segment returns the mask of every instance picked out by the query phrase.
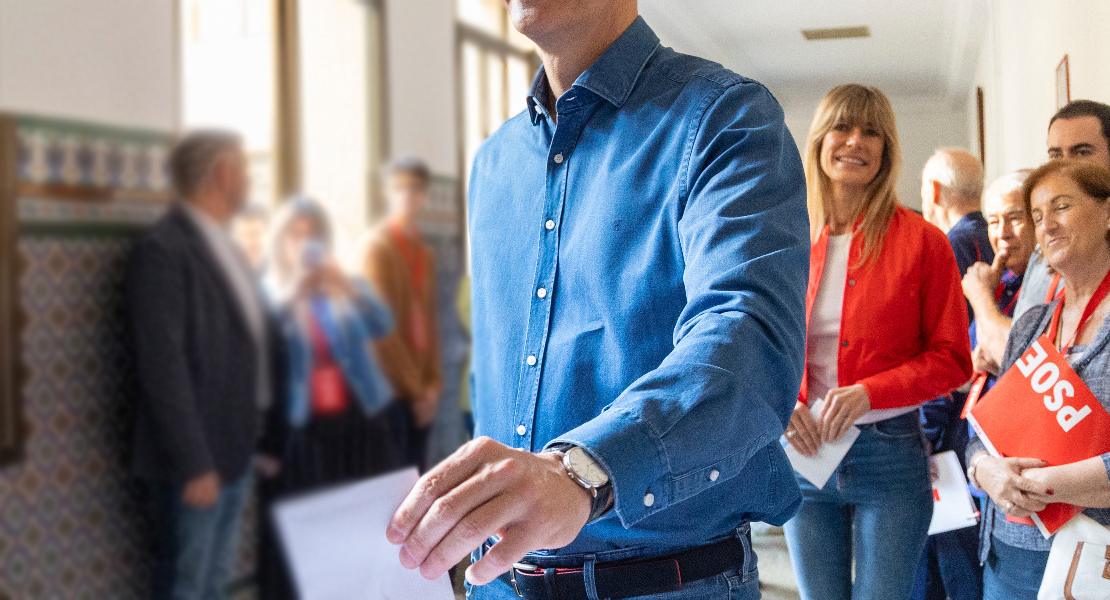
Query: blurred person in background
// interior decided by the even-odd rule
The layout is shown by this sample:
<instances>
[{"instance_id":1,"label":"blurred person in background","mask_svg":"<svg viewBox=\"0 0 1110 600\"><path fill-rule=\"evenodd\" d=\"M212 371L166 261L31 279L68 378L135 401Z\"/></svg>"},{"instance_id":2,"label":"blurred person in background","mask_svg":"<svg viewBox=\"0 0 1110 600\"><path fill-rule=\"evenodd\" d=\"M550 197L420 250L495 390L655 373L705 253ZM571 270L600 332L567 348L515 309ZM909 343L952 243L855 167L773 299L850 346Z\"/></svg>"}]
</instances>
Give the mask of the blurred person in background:
<instances>
[{"instance_id":1,"label":"blurred person in background","mask_svg":"<svg viewBox=\"0 0 1110 600\"><path fill-rule=\"evenodd\" d=\"M943 233L914 212L900 206L894 189L902 162L894 112L886 96L876 88L848 83L830 91L818 107L808 134L805 153L812 245L807 302L809 321L805 379L785 437L803 456L815 456L823 444L842 439L854 424L861 432L827 484L820 489L798 474L803 500L799 514L784 527L801 597L807 600L887 600L909 597L926 542L933 505L929 462L918 411L920 404L967 382L972 373L966 311L953 252ZM825 401L818 418L811 416L810 404Z\"/></svg>"},{"instance_id":2,"label":"blurred person in background","mask_svg":"<svg viewBox=\"0 0 1110 600\"><path fill-rule=\"evenodd\" d=\"M289 357L287 396L277 410L288 429L287 443L277 462L260 465L263 478L260 486L261 518L261 558L258 572L260 597L271 600L296 597L271 524L270 507L280 498L388 472L402 463L383 410L392 400L392 389L370 353L371 342L389 333L394 325L391 313L365 282L343 274L332 257L331 227L324 207L309 198L295 197L283 203L275 216L267 259L266 289L280 319Z\"/></svg>"},{"instance_id":3,"label":"blurred person in background","mask_svg":"<svg viewBox=\"0 0 1110 600\"><path fill-rule=\"evenodd\" d=\"M266 240L269 217L269 212L263 204L252 203L247 205L233 221L231 233L233 237L240 247L248 262L255 271L261 275L264 265L266 250Z\"/></svg>"},{"instance_id":4,"label":"blurred person in background","mask_svg":"<svg viewBox=\"0 0 1110 600\"><path fill-rule=\"evenodd\" d=\"M264 413L273 418L276 393L284 384L281 332L268 312L253 270L230 236L230 224L250 194L247 161L239 135L206 129L188 134L173 148L168 161L174 188L180 199L135 247L130 257L125 283L126 314L138 393L133 457L134 471L147 485L157 544L154 599L192 600L223 597L236 561L240 518L251 488L251 460L263 430ZM271 454L281 445L279 434L267 435L262 450Z\"/></svg>"},{"instance_id":5,"label":"blurred person in background","mask_svg":"<svg viewBox=\"0 0 1110 600\"><path fill-rule=\"evenodd\" d=\"M1110 406L1110 295L1110 170L1090 160L1052 160L1030 174L1022 189L1024 208L1029 214L1046 263L1063 278L1065 293L1046 304L1038 304L1014 321L1000 370L1004 374L1045 333L1105 409ZM1028 517L1058 501L1086 508L1085 514L1101 524L1110 526L1110 454L1051 467L1037 457L993 457L981 439L975 436L969 445L969 482L988 494L980 525L980 561L984 563L984 600L1002 600L1037 597L1053 541L1044 537Z\"/></svg>"},{"instance_id":6,"label":"blurred person in background","mask_svg":"<svg viewBox=\"0 0 1110 600\"><path fill-rule=\"evenodd\" d=\"M416 228L416 222L430 194L431 173L423 161L414 157L401 157L385 166L385 190L389 211L383 222L369 234L363 263L366 278L373 283L393 313L396 325L392 333L379 340L376 345L379 361L399 401L409 408L408 421L405 427L406 461L423 471L427 466L428 436L437 413L443 386L437 313L434 256Z\"/></svg>"},{"instance_id":7,"label":"blurred person in background","mask_svg":"<svg viewBox=\"0 0 1110 600\"><path fill-rule=\"evenodd\" d=\"M1047 155L1049 159L1071 158L1085 160L1110 168L1110 105L1089 100L1074 100L1058 111L1050 120L1047 139ZM1048 267L1039 247L1034 252L1025 271L1021 291L1012 316L1015 320L1031 307L1051 301L1062 289L1060 280ZM978 313L977 331L981 359L995 365L1001 362L1012 322L1011 318L1001 314L991 302L979 302L982 313ZM993 292L994 281L989 269L974 269L975 278L965 278L964 287L966 296L984 298Z\"/></svg>"}]
</instances>

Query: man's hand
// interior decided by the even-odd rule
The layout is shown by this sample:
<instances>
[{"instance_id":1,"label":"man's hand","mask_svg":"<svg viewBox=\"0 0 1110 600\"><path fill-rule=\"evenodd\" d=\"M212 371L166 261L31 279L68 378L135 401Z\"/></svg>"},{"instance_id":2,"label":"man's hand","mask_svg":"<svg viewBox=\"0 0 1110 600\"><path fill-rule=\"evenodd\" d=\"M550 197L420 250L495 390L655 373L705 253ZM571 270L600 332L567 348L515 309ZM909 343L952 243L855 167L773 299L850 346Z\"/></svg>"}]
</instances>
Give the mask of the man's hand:
<instances>
[{"instance_id":1,"label":"man's hand","mask_svg":"<svg viewBox=\"0 0 1110 600\"><path fill-rule=\"evenodd\" d=\"M426 428L432 424L438 411L440 397L440 393L438 389L430 388L424 393L413 400L411 407L414 423L418 429Z\"/></svg>"},{"instance_id":2,"label":"man's hand","mask_svg":"<svg viewBox=\"0 0 1110 600\"><path fill-rule=\"evenodd\" d=\"M857 419L861 417L871 409L871 400L865 387L861 383L849 386L834 388L828 392L818 427L820 432L822 442L828 443L840 440L848 431Z\"/></svg>"},{"instance_id":3,"label":"man's hand","mask_svg":"<svg viewBox=\"0 0 1110 600\"><path fill-rule=\"evenodd\" d=\"M976 262L969 267L961 282L965 296L974 307L977 302L994 302L994 294L1001 281L1009 255L1008 251L1002 250L995 255L993 262L989 265L984 262Z\"/></svg>"},{"instance_id":4,"label":"man's hand","mask_svg":"<svg viewBox=\"0 0 1110 600\"><path fill-rule=\"evenodd\" d=\"M535 454L519 449L513 449L483 436L468 443L421 478L392 518L386 533L390 543L402 544L400 559L403 566L410 569L419 568L424 578L433 579L441 575L494 534L501 538L482 558L467 569L466 578L473 585L485 585L507 571L529 551L562 547L572 542L586 523L591 510L591 499L588 492L568 477L560 452Z\"/></svg>"},{"instance_id":5,"label":"man's hand","mask_svg":"<svg viewBox=\"0 0 1110 600\"><path fill-rule=\"evenodd\" d=\"M818 454L821 444L821 437L817 424L811 416L808 405L797 402L786 431L786 439L803 456L812 457Z\"/></svg>"},{"instance_id":6,"label":"man's hand","mask_svg":"<svg viewBox=\"0 0 1110 600\"><path fill-rule=\"evenodd\" d=\"M267 454L256 454L253 458L253 464L256 472L264 479L271 479L280 474L282 466L280 459Z\"/></svg>"},{"instance_id":7,"label":"man's hand","mask_svg":"<svg viewBox=\"0 0 1110 600\"><path fill-rule=\"evenodd\" d=\"M201 510L210 508L216 504L220 491L220 482L218 474L214 471L209 471L190 480L186 484L183 494L183 502L190 508Z\"/></svg>"}]
</instances>

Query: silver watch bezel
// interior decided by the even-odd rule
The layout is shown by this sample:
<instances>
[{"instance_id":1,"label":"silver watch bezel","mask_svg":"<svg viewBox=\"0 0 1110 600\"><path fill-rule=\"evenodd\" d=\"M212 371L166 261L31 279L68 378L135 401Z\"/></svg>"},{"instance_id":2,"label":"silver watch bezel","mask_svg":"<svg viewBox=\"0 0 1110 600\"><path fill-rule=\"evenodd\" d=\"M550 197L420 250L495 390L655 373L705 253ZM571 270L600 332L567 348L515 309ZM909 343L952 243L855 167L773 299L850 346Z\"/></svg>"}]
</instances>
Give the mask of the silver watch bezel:
<instances>
[{"instance_id":1,"label":"silver watch bezel","mask_svg":"<svg viewBox=\"0 0 1110 600\"><path fill-rule=\"evenodd\" d=\"M582 485L593 492L609 483L609 477L599 463L583 448L576 446L572 446L563 451L563 464L568 473ZM600 474L600 479L590 480L585 476L587 468L591 468L596 473Z\"/></svg>"}]
</instances>

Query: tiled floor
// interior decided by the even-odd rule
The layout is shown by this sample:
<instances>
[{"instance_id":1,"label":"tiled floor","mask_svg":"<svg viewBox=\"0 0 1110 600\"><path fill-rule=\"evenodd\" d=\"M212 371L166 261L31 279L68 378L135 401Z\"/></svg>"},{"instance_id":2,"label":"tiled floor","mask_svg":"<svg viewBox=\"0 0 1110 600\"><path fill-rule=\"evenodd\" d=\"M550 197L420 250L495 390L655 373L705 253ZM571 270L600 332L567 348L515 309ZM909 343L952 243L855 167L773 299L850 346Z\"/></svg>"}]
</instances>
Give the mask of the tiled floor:
<instances>
[{"instance_id":1,"label":"tiled floor","mask_svg":"<svg viewBox=\"0 0 1110 600\"><path fill-rule=\"evenodd\" d=\"M761 588L764 600L799 600L796 582L792 569L784 537L781 528L762 524L753 524L753 547L757 555L760 574Z\"/></svg>"}]
</instances>

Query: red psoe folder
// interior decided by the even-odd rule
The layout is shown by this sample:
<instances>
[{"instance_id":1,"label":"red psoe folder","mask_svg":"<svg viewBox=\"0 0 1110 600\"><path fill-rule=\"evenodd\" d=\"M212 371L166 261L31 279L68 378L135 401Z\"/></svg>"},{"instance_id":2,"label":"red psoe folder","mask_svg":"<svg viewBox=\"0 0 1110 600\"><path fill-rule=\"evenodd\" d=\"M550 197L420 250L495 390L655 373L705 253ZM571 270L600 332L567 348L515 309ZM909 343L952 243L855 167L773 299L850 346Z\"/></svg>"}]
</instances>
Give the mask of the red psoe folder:
<instances>
[{"instance_id":1,"label":"red psoe folder","mask_svg":"<svg viewBox=\"0 0 1110 600\"><path fill-rule=\"evenodd\" d=\"M1050 341L1042 335L1025 353L970 410L968 419L993 456L1038 458L1053 466L1074 463L1110 452L1110 415ZM1043 535L1048 538L1084 509L1064 503L1054 503L1031 518Z\"/></svg>"}]
</instances>

